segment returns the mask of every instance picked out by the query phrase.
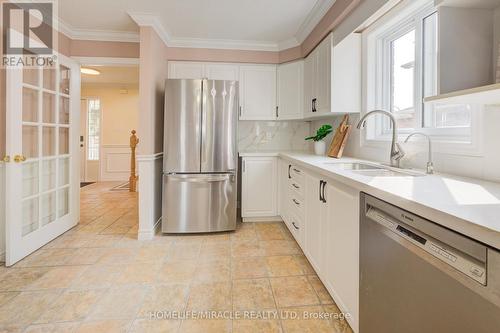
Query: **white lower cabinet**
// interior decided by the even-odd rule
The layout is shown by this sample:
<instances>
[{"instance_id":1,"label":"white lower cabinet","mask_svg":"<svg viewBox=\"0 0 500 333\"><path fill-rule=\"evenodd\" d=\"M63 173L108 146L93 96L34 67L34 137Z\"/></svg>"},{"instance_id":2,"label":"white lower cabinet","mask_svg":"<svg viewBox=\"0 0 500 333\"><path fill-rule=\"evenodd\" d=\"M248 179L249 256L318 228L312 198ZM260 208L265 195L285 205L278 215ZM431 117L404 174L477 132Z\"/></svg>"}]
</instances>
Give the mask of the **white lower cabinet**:
<instances>
[{"instance_id":1,"label":"white lower cabinet","mask_svg":"<svg viewBox=\"0 0 500 333\"><path fill-rule=\"evenodd\" d=\"M316 175L307 173L306 178L306 207L305 230L305 246L304 251L313 267L318 273L323 269L327 254L324 247L323 240L323 235L326 229L326 225L328 222L328 208L327 204L323 199L323 188L324 180Z\"/></svg>"},{"instance_id":2,"label":"white lower cabinet","mask_svg":"<svg viewBox=\"0 0 500 333\"><path fill-rule=\"evenodd\" d=\"M280 158L280 214L316 272L342 311L350 314L349 322L354 331L358 332L359 298L359 191L310 171L297 168L293 163Z\"/></svg>"},{"instance_id":3,"label":"white lower cabinet","mask_svg":"<svg viewBox=\"0 0 500 333\"><path fill-rule=\"evenodd\" d=\"M276 157L243 157L242 162L242 207L241 214L244 219L256 218L258 220L259 218L274 217L278 216L278 170L277 166L278 162Z\"/></svg>"},{"instance_id":4,"label":"white lower cabinet","mask_svg":"<svg viewBox=\"0 0 500 333\"><path fill-rule=\"evenodd\" d=\"M359 192L351 188L340 183L328 180L326 185L327 215L322 243L325 256L323 262L322 273L326 287L331 293L341 310L350 314L352 319L349 322L356 333L358 329L359 307Z\"/></svg>"}]
</instances>

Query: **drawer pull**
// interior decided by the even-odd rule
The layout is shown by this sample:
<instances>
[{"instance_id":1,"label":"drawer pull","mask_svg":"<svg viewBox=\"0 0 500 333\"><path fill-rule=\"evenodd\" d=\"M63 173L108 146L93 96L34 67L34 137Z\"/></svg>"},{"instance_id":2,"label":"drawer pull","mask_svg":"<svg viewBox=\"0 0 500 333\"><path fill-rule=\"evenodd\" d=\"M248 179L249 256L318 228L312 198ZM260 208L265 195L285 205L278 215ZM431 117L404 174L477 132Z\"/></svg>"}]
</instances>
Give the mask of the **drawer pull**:
<instances>
[{"instance_id":1,"label":"drawer pull","mask_svg":"<svg viewBox=\"0 0 500 333\"><path fill-rule=\"evenodd\" d=\"M292 199L293 202L298 206L300 206L300 201L299 203L296 199Z\"/></svg>"},{"instance_id":2,"label":"drawer pull","mask_svg":"<svg viewBox=\"0 0 500 333\"><path fill-rule=\"evenodd\" d=\"M293 227L297 230L299 230L299 227L296 226L295 222L292 222Z\"/></svg>"},{"instance_id":3,"label":"drawer pull","mask_svg":"<svg viewBox=\"0 0 500 333\"><path fill-rule=\"evenodd\" d=\"M300 186L299 186L294 183L293 182L292 186L297 189L300 189Z\"/></svg>"},{"instance_id":4,"label":"drawer pull","mask_svg":"<svg viewBox=\"0 0 500 333\"><path fill-rule=\"evenodd\" d=\"M295 168L292 169L297 173L301 173L301 171Z\"/></svg>"}]
</instances>

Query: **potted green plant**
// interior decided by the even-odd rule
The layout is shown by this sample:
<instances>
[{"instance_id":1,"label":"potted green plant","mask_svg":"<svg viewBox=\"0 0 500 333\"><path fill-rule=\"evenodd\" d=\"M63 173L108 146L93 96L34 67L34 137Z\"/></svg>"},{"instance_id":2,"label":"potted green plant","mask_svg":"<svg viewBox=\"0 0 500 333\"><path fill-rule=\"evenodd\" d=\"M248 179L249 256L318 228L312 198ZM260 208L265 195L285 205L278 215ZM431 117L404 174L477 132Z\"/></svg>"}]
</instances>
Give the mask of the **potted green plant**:
<instances>
[{"instance_id":1,"label":"potted green plant","mask_svg":"<svg viewBox=\"0 0 500 333\"><path fill-rule=\"evenodd\" d=\"M332 126L328 124L324 124L316 131L316 135L304 138L306 139L304 140L313 140L314 142L314 150L316 155L325 155L326 149L326 145L324 140L323 139L329 134L333 131Z\"/></svg>"}]
</instances>

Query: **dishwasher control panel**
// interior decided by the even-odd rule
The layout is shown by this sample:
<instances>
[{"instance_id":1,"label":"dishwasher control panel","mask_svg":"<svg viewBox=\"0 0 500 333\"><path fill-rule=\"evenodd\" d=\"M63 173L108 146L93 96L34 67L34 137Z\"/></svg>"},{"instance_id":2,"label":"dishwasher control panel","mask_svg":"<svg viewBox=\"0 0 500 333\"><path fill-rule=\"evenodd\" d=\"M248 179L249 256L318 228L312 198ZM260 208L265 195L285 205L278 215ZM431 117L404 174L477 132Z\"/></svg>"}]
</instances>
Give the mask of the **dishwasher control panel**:
<instances>
[{"instance_id":1,"label":"dishwasher control panel","mask_svg":"<svg viewBox=\"0 0 500 333\"><path fill-rule=\"evenodd\" d=\"M436 258L451 266L481 284L486 286L486 264L447 245L429 236L410 227L378 209L374 207L369 207L366 213L367 217L393 232L397 235L411 242Z\"/></svg>"}]
</instances>

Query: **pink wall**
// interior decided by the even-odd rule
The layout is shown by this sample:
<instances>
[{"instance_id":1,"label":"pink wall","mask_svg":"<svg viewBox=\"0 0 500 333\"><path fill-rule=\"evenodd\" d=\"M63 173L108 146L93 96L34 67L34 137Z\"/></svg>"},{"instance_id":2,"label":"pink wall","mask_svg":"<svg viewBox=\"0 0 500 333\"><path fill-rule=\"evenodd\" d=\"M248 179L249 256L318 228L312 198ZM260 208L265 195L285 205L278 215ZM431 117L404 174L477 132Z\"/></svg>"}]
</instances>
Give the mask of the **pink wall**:
<instances>
[{"instance_id":1,"label":"pink wall","mask_svg":"<svg viewBox=\"0 0 500 333\"><path fill-rule=\"evenodd\" d=\"M71 40L71 56L98 57L111 57L134 58L139 58L140 52L140 48L139 43L131 42L108 42L98 41L76 40Z\"/></svg>"},{"instance_id":2,"label":"pink wall","mask_svg":"<svg viewBox=\"0 0 500 333\"><path fill-rule=\"evenodd\" d=\"M168 60L200 61L223 62L259 63L269 63L274 64L279 63L279 53L270 51L258 51L236 50L214 49L192 48L167 47L167 51L166 56Z\"/></svg>"},{"instance_id":3,"label":"pink wall","mask_svg":"<svg viewBox=\"0 0 500 333\"><path fill-rule=\"evenodd\" d=\"M140 43L139 104L140 108L138 132L141 142L138 147L140 155L148 155L158 153L163 151L163 123L164 89L164 82L167 77L168 71L167 61L164 56L167 52L167 48L161 39L151 27L140 27Z\"/></svg>"},{"instance_id":4,"label":"pink wall","mask_svg":"<svg viewBox=\"0 0 500 333\"><path fill-rule=\"evenodd\" d=\"M59 33L58 46L58 51L67 56L98 57L111 57L134 58L139 58L139 49L140 47L138 42L121 42L101 41L79 40L72 40L63 33Z\"/></svg>"}]
</instances>

